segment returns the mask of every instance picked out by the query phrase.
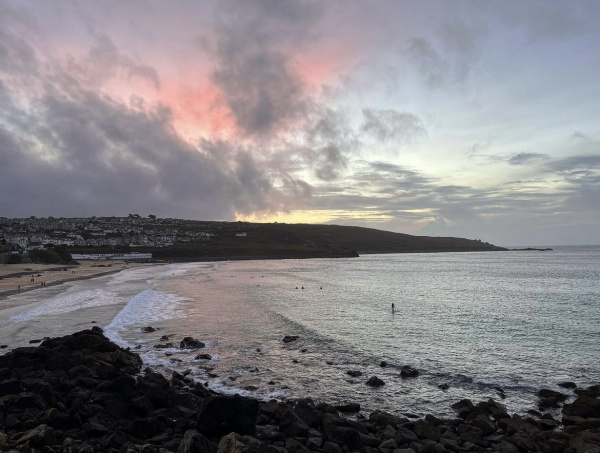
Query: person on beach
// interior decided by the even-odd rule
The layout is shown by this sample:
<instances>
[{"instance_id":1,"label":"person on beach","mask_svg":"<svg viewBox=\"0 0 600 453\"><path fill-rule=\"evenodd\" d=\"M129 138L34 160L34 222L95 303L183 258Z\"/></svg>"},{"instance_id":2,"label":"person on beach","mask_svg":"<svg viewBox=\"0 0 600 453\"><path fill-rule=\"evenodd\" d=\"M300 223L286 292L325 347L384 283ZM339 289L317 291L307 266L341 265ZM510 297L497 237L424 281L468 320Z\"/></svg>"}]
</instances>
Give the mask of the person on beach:
<instances>
[{"instance_id":1,"label":"person on beach","mask_svg":"<svg viewBox=\"0 0 600 453\"><path fill-rule=\"evenodd\" d=\"M391 305L392 313L396 312L395 311L395 306L393 302Z\"/></svg>"}]
</instances>

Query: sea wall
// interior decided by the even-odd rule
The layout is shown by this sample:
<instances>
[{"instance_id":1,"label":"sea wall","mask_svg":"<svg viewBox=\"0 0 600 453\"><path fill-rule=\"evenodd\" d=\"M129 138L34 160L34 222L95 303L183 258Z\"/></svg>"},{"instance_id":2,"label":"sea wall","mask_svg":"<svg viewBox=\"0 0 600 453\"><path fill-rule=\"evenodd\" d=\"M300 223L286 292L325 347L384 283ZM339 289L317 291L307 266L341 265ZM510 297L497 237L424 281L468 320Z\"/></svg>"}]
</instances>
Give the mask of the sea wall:
<instances>
[{"instance_id":1,"label":"sea wall","mask_svg":"<svg viewBox=\"0 0 600 453\"><path fill-rule=\"evenodd\" d=\"M413 421L380 411L362 415L359 405L350 402L335 406L306 399L284 402L263 402L245 397L218 395L181 374L175 373L169 379L144 366L139 356L110 342L98 327L70 335L45 340L38 346L15 349L0 357L0 451L84 453L100 452L179 453L342 453L355 451L365 453L522 452L529 451L587 453L600 452L600 386L574 390L576 398L572 404L564 404L567 394L540 390L540 407L562 406L562 418L556 419L540 412L530 417L508 414L502 405L492 400L476 403L464 399L453 405L458 415L453 419L441 419L432 414Z\"/></svg>"}]
</instances>

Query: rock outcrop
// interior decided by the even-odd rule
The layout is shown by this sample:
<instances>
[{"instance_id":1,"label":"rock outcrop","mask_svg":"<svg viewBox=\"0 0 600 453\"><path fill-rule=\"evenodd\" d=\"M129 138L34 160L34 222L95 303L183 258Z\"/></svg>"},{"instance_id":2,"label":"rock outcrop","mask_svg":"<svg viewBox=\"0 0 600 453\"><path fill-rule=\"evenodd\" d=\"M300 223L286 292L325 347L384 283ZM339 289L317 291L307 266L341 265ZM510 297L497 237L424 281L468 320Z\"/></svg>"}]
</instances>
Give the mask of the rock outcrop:
<instances>
[{"instance_id":1,"label":"rock outcrop","mask_svg":"<svg viewBox=\"0 0 600 453\"><path fill-rule=\"evenodd\" d=\"M358 414L355 421L345 418L339 413L360 411L358 404L347 402L334 406L305 399L287 402L262 402L249 398L216 394L181 374L175 372L168 378L148 368L142 370L142 361L137 355L110 342L98 327L75 334L43 341L39 346L16 349L0 357L0 451L31 453L85 453L102 452L125 453L345 453L350 452L373 453L517 452L574 453L596 453L600 444L600 385L585 389L575 388L576 400L562 407L562 420L534 410L535 416L509 415L504 406L492 400L475 403L469 400L461 400L452 406L458 416L454 419L442 419L430 415L415 420L376 410L367 417ZM563 405L564 393L542 390L539 397Z\"/></svg>"}]
</instances>

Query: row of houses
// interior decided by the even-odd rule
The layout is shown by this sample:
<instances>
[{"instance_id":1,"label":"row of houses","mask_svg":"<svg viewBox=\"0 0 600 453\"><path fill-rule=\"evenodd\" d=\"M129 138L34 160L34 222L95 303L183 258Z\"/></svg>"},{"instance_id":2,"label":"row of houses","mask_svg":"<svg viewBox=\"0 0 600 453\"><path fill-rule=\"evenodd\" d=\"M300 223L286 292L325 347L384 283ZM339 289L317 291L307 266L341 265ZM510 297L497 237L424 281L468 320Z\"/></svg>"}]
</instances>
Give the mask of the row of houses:
<instances>
[{"instance_id":1,"label":"row of houses","mask_svg":"<svg viewBox=\"0 0 600 453\"><path fill-rule=\"evenodd\" d=\"M58 218L10 218L0 217L0 239L8 243L17 244L25 250L33 250L49 244L54 245L85 247L115 247L119 246L146 247L164 247L210 240L213 236L227 236L246 237L246 232L240 231L240 227L252 227L244 222L206 222L166 218L162 219L151 216L144 218L136 214L131 214L127 217Z\"/></svg>"},{"instance_id":2,"label":"row of houses","mask_svg":"<svg viewBox=\"0 0 600 453\"><path fill-rule=\"evenodd\" d=\"M77 261L88 260L116 260L135 261L148 260L152 259L152 253L143 253L133 252L131 253L125 253L103 254L71 254L72 258Z\"/></svg>"}]
</instances>

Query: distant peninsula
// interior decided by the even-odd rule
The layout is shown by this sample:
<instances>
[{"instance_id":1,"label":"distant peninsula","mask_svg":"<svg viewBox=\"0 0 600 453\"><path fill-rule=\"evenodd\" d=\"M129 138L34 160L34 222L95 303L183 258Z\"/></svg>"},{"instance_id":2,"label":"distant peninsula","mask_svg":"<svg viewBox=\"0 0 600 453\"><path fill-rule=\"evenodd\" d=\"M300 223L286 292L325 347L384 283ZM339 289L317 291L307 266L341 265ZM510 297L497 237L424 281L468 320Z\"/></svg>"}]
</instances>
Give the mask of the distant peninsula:
<instances>
[{"instance_id":1,"label":"distant peninsula","mask_svg":"<svg viewBox=\"0 0 600 453\"><path fill-rule=\"evenodd\" d=\"M389 253L428 253L451 252L501 251L508 250L479 240L450 237L438 237L416 236L361 227L333 225L202 221L167 218L145 217L134 214L126 217L56 218L38 218L34 217L19 219L0 218L0 239L2 243L0 254L14 254L17 249L24 255L31 254L35 256L36 251L53 248L72 254L103 254L152 253L152 260L171 261L201 261L259 259L356 257L362 254Z\"/></svg>"},{"instance_id":2,"label":"distant peninsula","mask_svg":"<svg viewBox=\"0 0 600 453\"><path fill-rule=\"evenodd\" d=\"M553 249L551 248L540 248L529 247L525 248L518 248L510 249L510 251L553 251Z\"/></svg>"}]
</instances>

